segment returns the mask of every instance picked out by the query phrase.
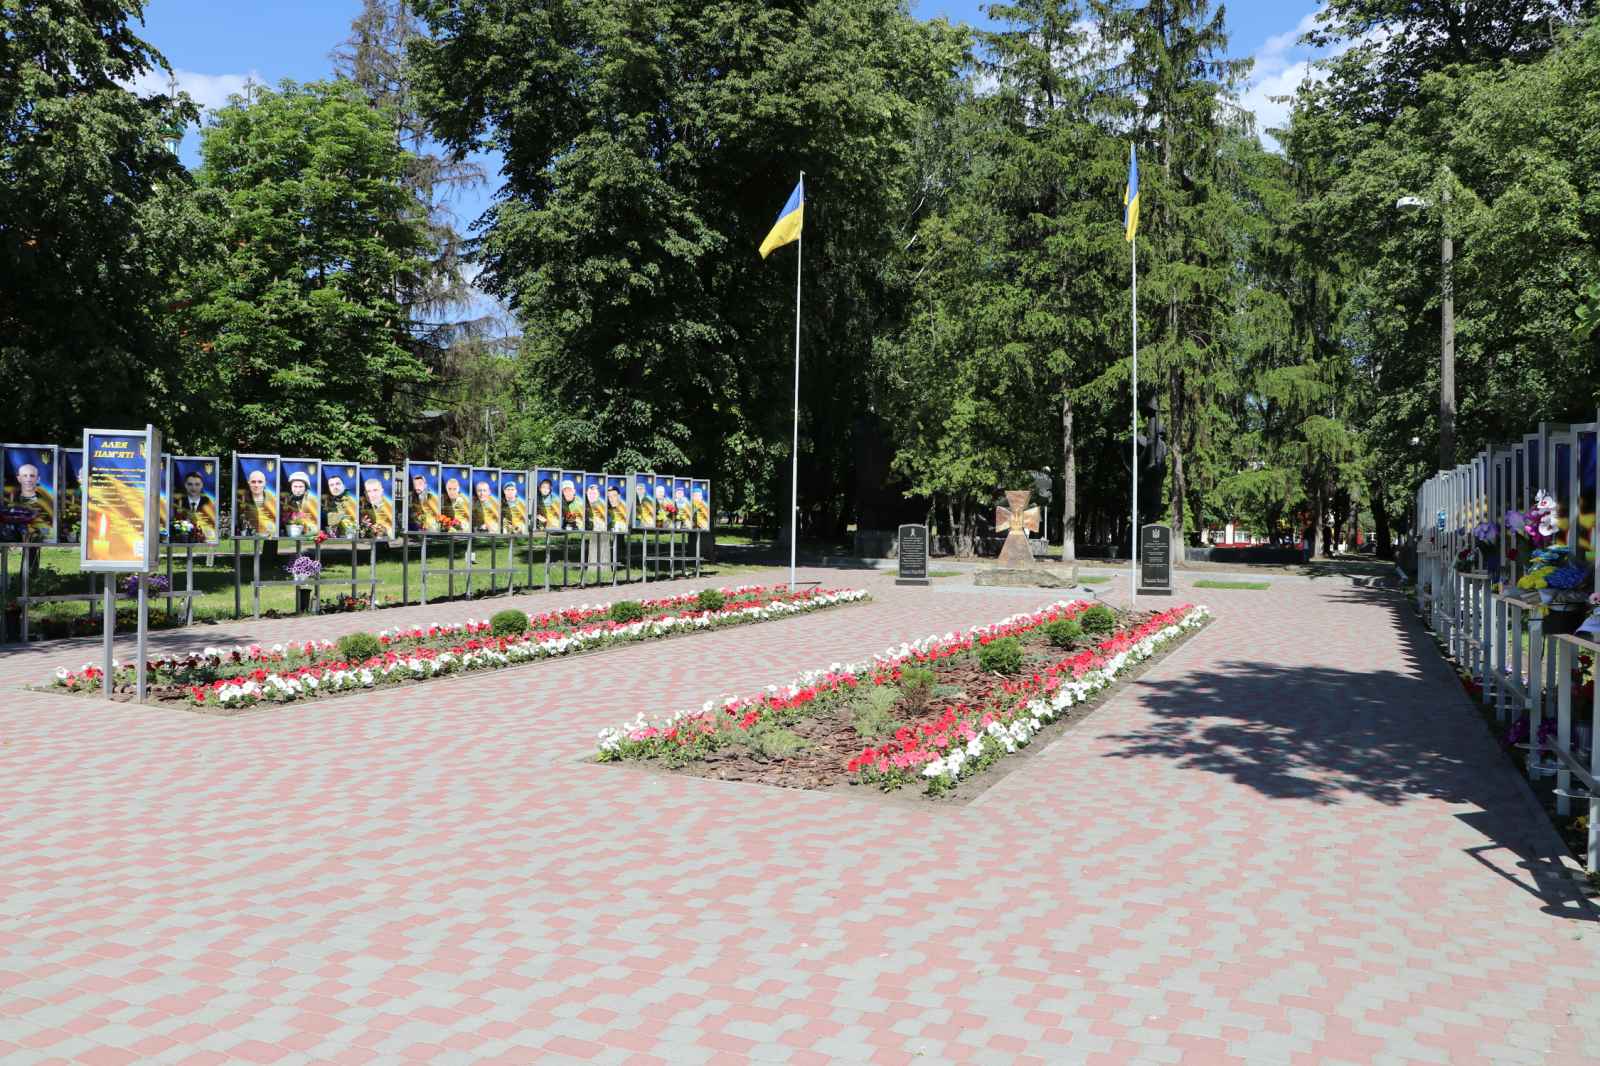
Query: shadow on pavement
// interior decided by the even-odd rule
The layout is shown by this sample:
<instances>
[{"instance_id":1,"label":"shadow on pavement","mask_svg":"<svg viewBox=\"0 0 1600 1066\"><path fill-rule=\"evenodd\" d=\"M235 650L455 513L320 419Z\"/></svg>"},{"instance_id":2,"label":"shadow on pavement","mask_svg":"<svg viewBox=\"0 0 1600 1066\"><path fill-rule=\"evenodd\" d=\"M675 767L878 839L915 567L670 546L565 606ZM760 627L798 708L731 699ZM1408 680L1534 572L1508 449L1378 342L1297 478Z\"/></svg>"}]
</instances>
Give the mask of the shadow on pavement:
<instances>
[{"instance_id":1,"label":"shadow on pavement","mask_svg":"<svg viewBox=\"0 0 1600 1066\"><path fill-rule=\"evenodd\" d=\"M1142 701L1155 719L1147 726L1107 738L1117 745L1108 758L1167 758L1186 768L1223 775L1268 797L1332 805L1357 796L1393 807L1424 797L1475 809L1455 815L1491 842L1465 850L1472 858L1541 900L1547 913L1588 921L1600 920L1600 913L1562 862L1566 849L1514 768L1492 749L1496 743L1402 598L1392 591L1353 586L1329 593L1333 600L1383 606L1394 621L1365 627L1370 639L1397 639L1409 670L1353 670L1324 666L1287 666L1262 659L1219 662L1176 679L1140 683Z\"/></svg>"}]
</instances>

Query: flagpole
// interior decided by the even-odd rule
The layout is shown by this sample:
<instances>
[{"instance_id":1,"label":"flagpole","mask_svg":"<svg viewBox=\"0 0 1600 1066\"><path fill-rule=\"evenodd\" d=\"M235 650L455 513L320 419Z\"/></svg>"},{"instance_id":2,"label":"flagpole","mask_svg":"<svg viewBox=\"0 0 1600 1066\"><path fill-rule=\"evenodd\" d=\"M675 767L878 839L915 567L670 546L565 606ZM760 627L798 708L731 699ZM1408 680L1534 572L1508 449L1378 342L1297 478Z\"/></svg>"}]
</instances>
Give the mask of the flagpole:
<instances>
[{"instance_id":1,"label":"flagpole","mask_svg":"<svg viewBox=\"0 0 1600 1066\"><path fill-rule=\"evenodd\" d=\"M791 528L791 551L789 589L793 592L796 586L796 572L798 521L798 421L800 357L801 273L801 266L803 254L803 224L797 236L796 297L794 359L794 386L791 493L790 522ZM800 182L803 188L804 171L800 171Z\"/></svg>"},{"instance_id":2,"label":"flagpole","mask_svg":"<svg viewBox=\"0 0 1600 1066\"><path fill-rule=\"evenodd\" d=\"M1132 254L1132 378L1132 475L1130 577L1130 605L1135 604L1137 595L1138 546L1139 535L1137 498L1138 488L1138 341L1137 318L1137 240L1136 232L1131 242Z\"/></svg>"}]
</instances>

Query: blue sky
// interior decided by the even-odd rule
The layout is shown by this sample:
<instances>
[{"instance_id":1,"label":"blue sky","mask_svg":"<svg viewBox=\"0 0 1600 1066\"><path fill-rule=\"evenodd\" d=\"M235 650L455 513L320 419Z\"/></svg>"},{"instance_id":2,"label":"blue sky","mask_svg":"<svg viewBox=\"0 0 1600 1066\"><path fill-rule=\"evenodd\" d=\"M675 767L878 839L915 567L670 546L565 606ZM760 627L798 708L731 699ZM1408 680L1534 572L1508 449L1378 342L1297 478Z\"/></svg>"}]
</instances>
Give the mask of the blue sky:
<instances>
[{"instance_id":1,"label":"blue sky","mask_svg":"<svg viewBox=\"0 0 1600 1066\"><path fill-rule=\"evenodd\" d=\"M142 35L167 57L182 87L204 107L220 106L250 78L270 84L288 77L303 82L327 76L331 70L330 51L348 34L350 22L361 6L357 0L149 0ZM1292 92L1304 74L1309 54L1294 41L1311 24L1318 0L1238 0L1225 6L1233 55L1255 57L1256 69L1242 99L1257 113L1260 129L1281 122L1285 109L1267 98ZM979 0L912 0L913 12L924 18L945 17L978 25L985 23ZM488 203L496 183L491 162L489 183L461 194L454 206L464 225L477 216ZM191 164L197 161L197 136L186 138L183 155ZM160 87L163 79L147 79L141 88Z\"/></svg>"}]
</instances>

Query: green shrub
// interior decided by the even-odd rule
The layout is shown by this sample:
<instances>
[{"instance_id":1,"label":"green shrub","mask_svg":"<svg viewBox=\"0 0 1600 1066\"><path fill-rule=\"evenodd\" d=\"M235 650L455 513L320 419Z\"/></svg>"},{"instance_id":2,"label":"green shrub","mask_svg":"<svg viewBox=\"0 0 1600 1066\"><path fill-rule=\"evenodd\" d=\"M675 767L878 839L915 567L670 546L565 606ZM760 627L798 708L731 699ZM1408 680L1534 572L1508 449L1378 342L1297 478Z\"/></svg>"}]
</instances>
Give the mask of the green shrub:
<instances>
[{"instance_id":1,"label":"green shrub","mask_svg":"<svg viewBox=\"0 0 1600 1066\"><path fill-rule=\"evenodd\" d=\"M1023 647L1016 637L1004 637L980 646L978 650L978 658L981 668L986 672L1010 675L1021 672L1023 660Z\"/></svg>"},{"instance_id":2,"label":"green shrub","mask_svg":"<svg viewBox=\"0 0 1600 1066\"><path fill-rule=\"evenodd\" d=\"M1112 609L1104 605L1096 605L1086 610L1078 616L1078 622L1084 632L1096 635L1110 635L1116 628L1116 619Z\"/></svg>"},{"instance_id":3,"label":"green shrub","mask_svg":"<svg viewBox=\"0 0 1600 1066\"><path fill-rule=\"evenodd\" d=\"M901 690L893 685L866 685L857 689L852 701L853 708L852 725L857 734L865 740L874 741L891 736L903 724L893 716L892 710L901 698Z\"/></svg>"},{"instance_id":4,"label":"green shrub","mask_svg":"<svg viewBox=\"0 0 1600 1066\"><path fill-rule=\"evenodd\" d=\"M383 646L376 635L364 632L357 632L343 635L337 642L337 650L340 658L349 663L361 663L382 654Z\"/></svg>"},{"instance_id":5,"label":"green shrub","mask_svg":"<svg viewBox=\"0 0 1600 1066\"><path fill-rule=\"evenodd\" d=\"M1046 624L1042 630L1052 646L1060 648L1071 648L1082 635L1083 629L1079 622L1075 619L1057 619Z\"/></svg>"},{"instance_id":6,"label":"green shrub","mask_svg":"<svg viewBox=\"0 0 1600 1066\"><path fill-rule=\"evenodd\" d=\"M637 601L627 600L620 600L611 605L609 611L609 617L612 621L623 624L628 624L642 620L646 614L643 605Z\"/></svg>"},{"instance_id":7,"label":"green shrub","mask_svg":"<svg viewBox=\"0 0 1600 1066\"><path fill-rule=\"evenodd\" d=\"M529 618L523 611L512 609L506 609L494 614L491 619L491 632L497 636L516 636L524 634L529 626Z\"/></svg>"},{"instance_id":8,"label":"green shrub","mask_svg":"<svg viewBox=\"0 0 1600 1066\"><path fill-rule=\"evenodd\" d=\"M697 606L700 611L718 611L724 608L726 602L726 598L723 592L714 588L708 588L700 591L697 598Z\"/></svg>"},{"instance_id":9,"label":"green shrub","mask_svg":"<svg viewBox=\"0 0 1600 1066\"><path fill-rule=\"evenodd\" d=\"M805 747L804 741L795 733L768 720L763 720L758 722L743 735L742 741L757 753L768 759L780 759L793 754Z\"/></svg>"},{"instance_id":10,"label":"green shrub","mask_svg":"<svg viewBox=\"0 0 1600 1066\"><path fill-rule=\"evenodd\" d=\"M913 714L921 712L926 706L934 694L937 682L935 673L930 667L909 666L901 668L900 687L909 709Z\"/></svg>"}]
</instances>

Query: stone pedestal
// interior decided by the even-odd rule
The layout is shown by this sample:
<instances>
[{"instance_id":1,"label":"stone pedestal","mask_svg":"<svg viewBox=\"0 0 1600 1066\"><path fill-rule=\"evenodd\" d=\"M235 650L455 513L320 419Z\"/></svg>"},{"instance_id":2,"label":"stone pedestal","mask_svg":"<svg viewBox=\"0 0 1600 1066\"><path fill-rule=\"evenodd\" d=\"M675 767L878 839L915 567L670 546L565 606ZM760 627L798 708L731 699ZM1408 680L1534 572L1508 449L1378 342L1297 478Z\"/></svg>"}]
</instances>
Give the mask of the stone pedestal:
<instances>
[{"instance_id":1,"label":"stone pedestal","mask_svg":"<svg viewBox=\"0 0 1600 1066\"><path fill-rule=\"evenodd\" d=\"M978 586L1011 587L1065 588L1075 586L1078 579L1078 568L1074 566L1043 566L1038 564L1025 567L1011 567L1002 565L980 566L974 571L974 584Z\"/></svg>"}]
</instances>

